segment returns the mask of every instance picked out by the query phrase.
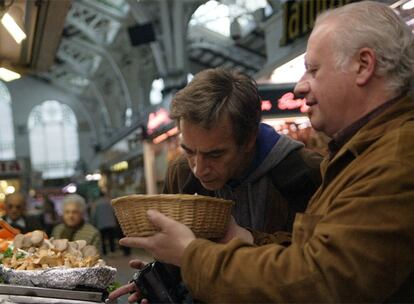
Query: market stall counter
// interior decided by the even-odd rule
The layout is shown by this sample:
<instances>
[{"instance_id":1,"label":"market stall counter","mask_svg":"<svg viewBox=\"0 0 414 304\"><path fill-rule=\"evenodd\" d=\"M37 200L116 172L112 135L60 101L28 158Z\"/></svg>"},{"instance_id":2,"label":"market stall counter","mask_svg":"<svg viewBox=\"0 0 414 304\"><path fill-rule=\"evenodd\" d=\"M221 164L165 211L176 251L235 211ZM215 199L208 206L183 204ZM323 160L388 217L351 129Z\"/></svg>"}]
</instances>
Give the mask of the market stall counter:
<instances>
[{"instance_id":1,"label":"market stall counter","mask_svg":"<svg viewBox=\"0 0 414 304\"><path fill-rule=\"evenodd\" d=\"M26 303L41 304L45 303L52 304L79 304L104 303L103 301L105 296L103 292L87 291L71 290L48 288L44 288L29 286L25 286L4 284L0 284L0 304L19 303L20 304Z\"/></svg>"},{"instance_id":2,"label":"market stall counter","mask_svg":"<svg viewBox=\"0 0 414 304\"><path fill-rule=\"evenodd\" d=\"M7 239L0 240L0 276L1 280L0 289L0 304L7 303L103 303L108 293L107 289L114 281L116 274L116 269L107 265L100 257L98 249L92 245L88 245L85 240L70 241L66 239L49 239L43 231L37 230L24 234L17 234L3 222L2 229L10 232Z\"/></svg>"}]
</instances>

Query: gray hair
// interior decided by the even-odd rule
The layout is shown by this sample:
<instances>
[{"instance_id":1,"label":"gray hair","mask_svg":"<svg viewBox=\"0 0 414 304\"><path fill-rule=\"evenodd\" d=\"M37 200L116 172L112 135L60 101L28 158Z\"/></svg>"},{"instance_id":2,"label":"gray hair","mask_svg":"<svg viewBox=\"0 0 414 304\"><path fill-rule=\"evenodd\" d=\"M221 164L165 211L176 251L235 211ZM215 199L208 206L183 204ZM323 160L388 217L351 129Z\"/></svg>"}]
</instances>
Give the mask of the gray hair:
<instances>
[{"instance_id":1,"label":"gray hair","mask_svg":"<svg viewBox=\"0 0 414 304\"><path fill-rule=\"evenodd\" d=\"M375 75L387 77L387 89L394 93L408 89L414 76L414 36L411 30L399 16L389 7L385 4L371 1L362 1L324 12L316 19L315 28L328 19L333 20L336 26L333 34L335 39L336 57L337 68L344 70L349 59L361 48L366 47L373 49L376 55L376 65Z\"/></svg>"},{"instance_id":2,"label":"gray hair","mask_svg":"<svg viewBox=\"0 0 414 304\"><path fill-rule=\"evenodd\" d=\"M182 119L207 129L212 128L219 120L223 119L223 115L227 115L232 123L235 140L238 145L242 145L248 141L249 136L256 133L261 119L261 101L255 81L249 76L238 71L221 68L205 69L197 74L188 85L176 94L171 104L170 117L178 122Z\"/></svg>"},{"instance_id":3,"label":"gray hair","mask_svg":"<svg viewBox=\"0 0 414 304\"><path fill-rule=\"evenodd\" d=\"M86 203L84 198L77 194L71 194L66 196L65 196L63 200L63 208L64 210L66 206L70 204L75 204L81 212L82 214L85 213L86 209Z\"/></svg>"}]
</instances>

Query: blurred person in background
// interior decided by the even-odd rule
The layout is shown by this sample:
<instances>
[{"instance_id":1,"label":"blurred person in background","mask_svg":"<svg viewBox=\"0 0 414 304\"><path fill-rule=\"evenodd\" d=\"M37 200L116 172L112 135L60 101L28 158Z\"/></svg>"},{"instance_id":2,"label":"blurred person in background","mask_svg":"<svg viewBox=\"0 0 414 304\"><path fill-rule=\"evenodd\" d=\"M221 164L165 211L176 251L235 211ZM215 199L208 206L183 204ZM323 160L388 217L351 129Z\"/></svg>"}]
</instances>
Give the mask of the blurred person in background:
<instances>
[{"instance_id":1,"label":"blurred person in background","mask_svg":"<svg viewBox=\"0 0 414 304\"><path fill-rule=\"evenodd\" d=\"M117 219L116 235L117 241L124 237L125 236L122 230L118 221ZM131 249L132 248L120 245L119 246L122 251L124 256L129 256L131 253Z\"/></svg>"},{"instance_id":2,"label":"blurred person in background","mask_svg":"<svg viewBox=\"0 0 414 304\"><path fill-rule=\"evenodd\" d=\"M100 232L92 225L86 222L85 223L86 207L86 203L83 197L77 194L71 194L64 197L63 202L63 223L59 224L53 228L51 236L57 239L68 239L69 241L84 240L90 245L94 245L99 251L101 248L101 239Z\"/></svg>"},{"instance_id":3,"label":"blurred person in background","mask_svg":"<svg viewBox=\"0 0 414 304\"><path fill-rule=\"evenodd\" d=\"M0 217L2 218L5 214L6 210L5 212L5 203L4 201L0 201Z\"/></svg>"},{"instance_id":4,"label":"blurred person in background","mask_svg":"<svg viewBox=\"0 0 414 304\"><path fill-rule=\"evenodd\" d=\"M107 255L107 242L109 245L109 249L111 253L115 253L115 240L117 236L117 223L114 212L110 202L110 198L102 192L100 192L100 196L94 203L91 214L91 221L94 226L100 231L102 243L102 251L104 255Z\"/></svg>"},{"instance_id":5,"label":"blurred person in background","mask_svg":"<svg viewBox=\"0 0 414 304\"><path fill-rule=\"evenodd\" d=\"M159 260L180 266L184 281L194 297L204 302L287 303L297 302L332 303L344 302L349 303L364 302L414 303L414 140L414 109L413 92L408 91L414 79L414 36L411 30L397 14L383 2L361 1L328 11L318 17L308 42L305 58L306 71L295 87L295 94L306 98L312 127L330 136L329 153L321 165L323 183L312 198L305 213L298 213L295 220L291 245L286 247L275 244L260 246L252 245L250 232L232 223L229 227L226 244L219 244L203 239L197 239L189 228L154 210L148 211L148 219L160 230L155 235L143 238L126 238L120 241L123 245L144 248Z\"/></svg>"},{"instance_id":6,"label":"blurred person in background","mask_svg":"<svg viewBox=\"0 0 414 304\"><path fill-rule=\"evenodd\" d=\"M43 199L42 212L42 220L44 229L48 236L50 236L53 228L59 223L60 223L60 218L56 211L55 205L53 201L46 195L45 195Z\"/></svg>"},{"instance_id":7,"label":"blurred person in background","mask_svg":"<svg viewBox=\"0 0 414 304\"><path fill-rule=\"evenodd\" d=\"M20 230L22 234L36 230L44 230L41 220L40 216L30 215L26 215L26 198L23 193L16 192L18 193L8 194L5 199L5 214L2 218L13 227Z\"/></svg>"}]
</instances>

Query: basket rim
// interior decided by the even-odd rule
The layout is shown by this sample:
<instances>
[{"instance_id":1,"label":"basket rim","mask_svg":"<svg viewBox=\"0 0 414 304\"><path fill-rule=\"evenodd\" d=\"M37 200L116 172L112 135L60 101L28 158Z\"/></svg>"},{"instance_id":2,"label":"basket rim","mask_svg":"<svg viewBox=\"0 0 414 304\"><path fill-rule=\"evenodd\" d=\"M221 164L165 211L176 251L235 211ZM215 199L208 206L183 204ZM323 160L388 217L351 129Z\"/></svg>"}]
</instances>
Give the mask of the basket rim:
<instances>
[{"instance_id":1,"label":"basket rim","mask_svg":"<svg viewBox=\"0 0 414 304\"><path fill-rule=\"evenodd\" d=\"M164 201L170 203L181 203L184 201L189 201L193 202L196 201L211 202L224 204L228 204L235 205L234 201L215 197L201 195L183 194L152 194L148 195L144 194L133 194L129 195L118 197L111 200L111 204L114 206L121 203L129 201L134 201L147 200L144 202L148 203L152 200L157 200L161 203Z\"/></svg>"}]
</instances>

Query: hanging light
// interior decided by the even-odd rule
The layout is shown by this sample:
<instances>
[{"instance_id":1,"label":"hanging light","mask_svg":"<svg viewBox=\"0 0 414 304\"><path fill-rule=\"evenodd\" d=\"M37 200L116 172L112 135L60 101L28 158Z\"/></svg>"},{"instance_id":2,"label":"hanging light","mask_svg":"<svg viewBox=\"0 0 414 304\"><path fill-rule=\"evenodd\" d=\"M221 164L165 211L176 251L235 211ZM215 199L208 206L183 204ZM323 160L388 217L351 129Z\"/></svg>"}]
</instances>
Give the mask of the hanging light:
<instances>
[{"instance_id":1,"label":"hanging light","mask_svg":"<svg viewBox=\"0 0 414 304\"><path fill-rule=\"evenodd\" d=\"M15 187L10 185L10 187L9 185L6 189L6 193L8 194L11 194L15 192Z\"/></svg>"},{"instance_id":2,"label":"hanging light","mask_svg":"<svg viewBox=\"0 0 414 304\"><path fill-rule=\"evenodd\" d=\"M405 10L409 10L413 8L414 8L414 0L411 0L407 2L402 5L402 9Z\"/></svg>"},{"instance_id":3,"label":"hanging light","mask_svg":"<svg viewBox=\"0 0 414 304\"><path fill-rule=\"evenodd\" d=\"M27 37L23 30L21 29L10 14L6 13L5 13L1 19L1 22L16 42L19 44Z\"/></svg>"},{"instance_id":4,"label":"hanging light","mask_svg":"<svg viewBox=\"0 0 414 304\"><path fill-rule=\"evenodd\" d=\"M17 79L18 79L22 76L21 75L17 73L7 69L3 67L1 67L0 70L0 79L1 79L7 82Z\"/></svg>"},{"instance_id":5,"label":"hanging light","mask_svg":"<svg viewBox=\"0 0 414 304\"><path fill-rule=\"evenodd\" d=\"M77 190L77 188L76 184L72 183L69 183L69 184L64 187L63 186L62 192L65 193L71 193L71 194L76 192Z\"/></svg>"}]
</instances>

